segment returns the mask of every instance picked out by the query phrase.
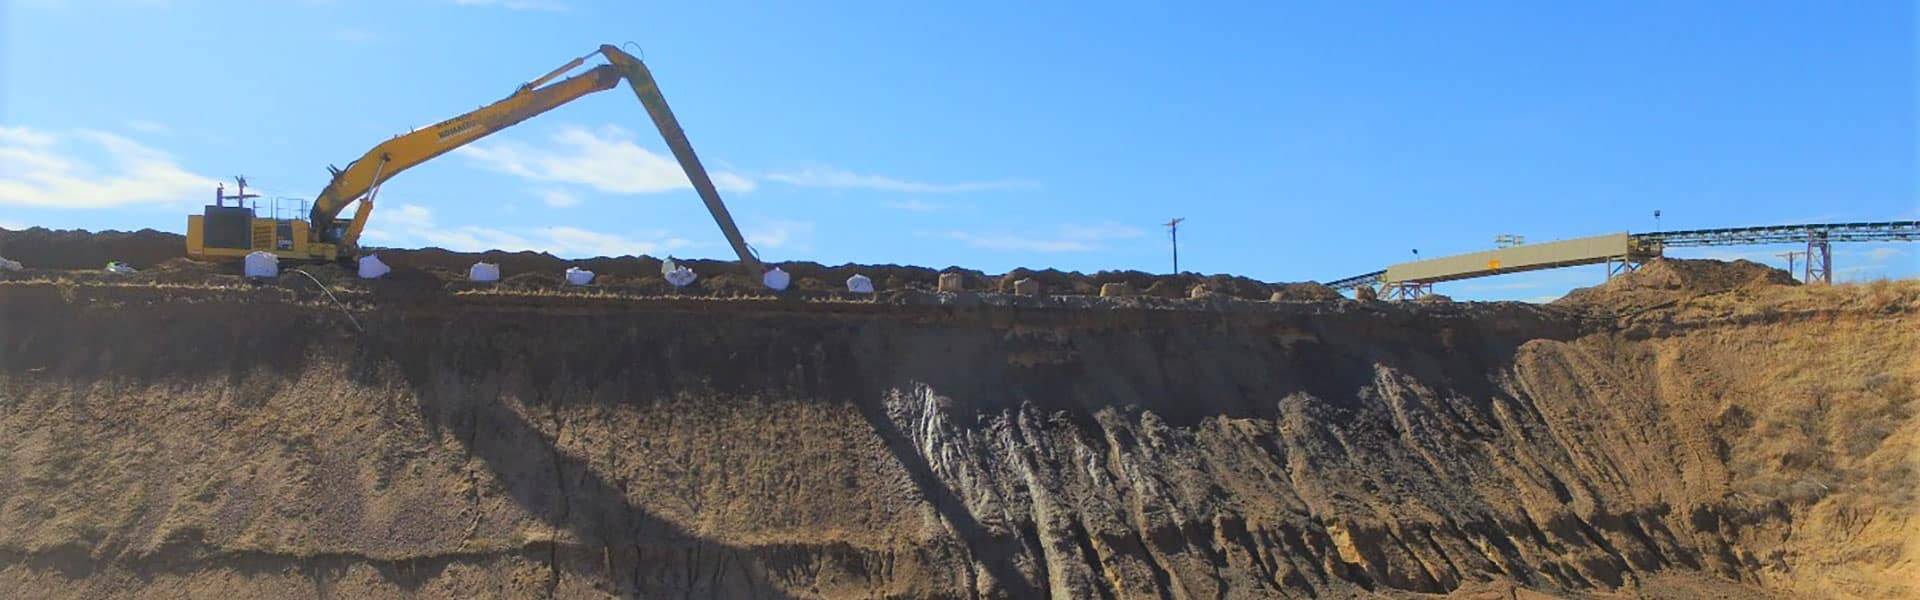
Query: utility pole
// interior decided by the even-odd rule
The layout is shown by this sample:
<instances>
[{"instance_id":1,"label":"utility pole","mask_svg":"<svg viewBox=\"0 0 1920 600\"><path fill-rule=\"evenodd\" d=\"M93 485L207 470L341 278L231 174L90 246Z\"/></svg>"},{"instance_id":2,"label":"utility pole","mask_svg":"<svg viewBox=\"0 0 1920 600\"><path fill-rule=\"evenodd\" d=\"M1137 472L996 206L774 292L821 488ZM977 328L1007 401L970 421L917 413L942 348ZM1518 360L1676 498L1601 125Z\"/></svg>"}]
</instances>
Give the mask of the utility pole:
<instances>
[{"instance_id":1,"label":"utility pole","mask_svg":"<svg viewBox=\"0 0 1920 600\"><path fill-rule=\"evenodd\" d=\"M1775 254L1786 259L1788 263L1788 271L1790 274L1795 272L1796 257L1805 256L1808 252L1800 251L1791 251L1782 253Z\"/></svg>"},{"instance_id":2,"label":"utility pole","mask_svg":"<svg viewBox=\"0 0 1920 600\"><path fill-rule=\"evenodd\" d=\"M1164 225L1168 228L1172 247L1173 269L1173 275L1178 275L1180 271L1178 264L1178 250L1177 233L1178 225L1186 219L1182 218L1174 218Z\"/></svg>"}]
</instances>

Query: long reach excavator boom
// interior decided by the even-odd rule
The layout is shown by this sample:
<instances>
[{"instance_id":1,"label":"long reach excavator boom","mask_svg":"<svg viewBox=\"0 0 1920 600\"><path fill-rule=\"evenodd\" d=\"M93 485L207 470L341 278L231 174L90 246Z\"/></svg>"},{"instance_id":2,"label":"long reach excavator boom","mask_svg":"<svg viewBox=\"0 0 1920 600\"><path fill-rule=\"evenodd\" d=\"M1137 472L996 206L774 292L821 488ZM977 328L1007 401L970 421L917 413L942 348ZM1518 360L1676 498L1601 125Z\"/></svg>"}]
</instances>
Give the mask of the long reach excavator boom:
<instances>
[{"instance_id":1,"label":"long reach excavator boom","mask_svg":"<svg viewBox=\"0 0 1920 600\"><path fill-rule=\"evenodd\" d=\"M244 187L237 197L221 191L203 215L189 215L188 254L196 258L240 257L257 250L292 259L331 260L351 256L370 216L381 185L399 173L486 136L593 93L609 90L625 80L643 106L747 271L757 280L763 269L733 221L715 187L644 63L613 45L602 45L594 52L575 59L517 88L506 98L454 118L389 139L377 145L342 169L330 167L333 178L312 204L308 220L259 217L252 208L226 205L228 199L246 197ZM597 53L609 62L554 82L584 64ZM350 218L341 223L340 212L357 201L358 206Z\"/></svg>"}]
</instances>

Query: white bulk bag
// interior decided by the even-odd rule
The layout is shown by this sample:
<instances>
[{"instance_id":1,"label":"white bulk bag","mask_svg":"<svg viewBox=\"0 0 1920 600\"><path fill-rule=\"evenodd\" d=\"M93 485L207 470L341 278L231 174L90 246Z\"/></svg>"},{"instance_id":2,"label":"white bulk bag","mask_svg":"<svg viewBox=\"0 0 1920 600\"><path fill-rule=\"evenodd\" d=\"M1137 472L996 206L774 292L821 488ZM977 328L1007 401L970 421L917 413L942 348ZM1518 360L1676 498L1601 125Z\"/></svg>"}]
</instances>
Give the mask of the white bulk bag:
<instances>
[{"instance_id":1,"label":"white bulk bag","mask_svg":"<svg viewBox=\"0 0 1920 600\"><path fill-rule=\"evenodd\" d=\"M763 282L769 289L776 291L782 291L790 284L790 275L777 267L764 273Z\"/></svg>"},{"instance_id":2,"label":"white bulk bag","mask_svg":"<svg viewBox=\"0 0 1920 600\"><path fill-rule=\"evenodd\" d=\"M500 277L500 270L498 264L483 262L477 262L469 269L469 280L477 282L491 282L498 281Z\"/></svg>"},{"instance_id":3,"label":"white bulk bag","mask_svg":"<svg viewBox=\"0 0 1920 600\"><path fill-rule=\"evenodd\" d=\"M589 284L595 276L594 272L575 267L571 267L565 271L565 279L568 284L579 286L584 286Z\"/></svg>"},{"instance_id":4,"label":"white bulk bag","mask_svg":"<svg viewBox=\"0 0 1920 600\"><path fill-rule=\"evenodd\" d=\"M276 278L278 274L277 256L263 251L255 251L245 256L244 263L244 276L251 278Z\"/></svg>"},{"instance_id":5,"label":"white bulk bag","mask_svg":"<svg viewBox=\"0 0 1920 600\"><path fill-rule=\"evenodd\" d=\"M359 259L358 276L363 279L373 279L378 278L390 272L391 268L378 259L376 255L367 255Z\"/></svg>"},{"instance_id":6,"label":"white bulk bag","mask_svg":"<svg viewBox=\"0 0 1920 600\"><path fill-rule=\"evenodd\" d=\"M683 267L678 267L666 273L665 276L666 281L675 287L683 287L692 283L697 277L696 273L689 268Z\"/></svg>"},{"instance_id":7,"label":"white bulk bag","mask_svg":"<svg viewBox=\"0 0 1920 600\"><path fill-rule=\"evenodd\" d=\"M855 274L848 279L846 283L848 291L859 294L869 294L874 292L874 288L871 279L866 276L859 274Z\"/></svg>"}]
</instances>

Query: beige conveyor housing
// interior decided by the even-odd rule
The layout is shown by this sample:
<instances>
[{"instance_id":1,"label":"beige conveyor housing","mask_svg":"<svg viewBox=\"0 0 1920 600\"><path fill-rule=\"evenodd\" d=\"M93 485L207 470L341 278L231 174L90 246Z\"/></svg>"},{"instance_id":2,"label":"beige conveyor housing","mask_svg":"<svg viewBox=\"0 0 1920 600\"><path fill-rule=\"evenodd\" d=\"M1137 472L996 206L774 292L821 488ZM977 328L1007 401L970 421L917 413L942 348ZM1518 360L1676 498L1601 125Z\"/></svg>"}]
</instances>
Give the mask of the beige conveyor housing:
<instances>
[{"instance_id":1,"label":"beige conveyor housing","mask_svg":"<svg viewBox=\"0 0 1920 600\"><path fill-rule=\"evenodd\" d=\"M1640 261L1660 254L1657 242L1638 240L1625 232L1611 234L1512 247L1397 264L1388 267L1381 279L1389 283L1432 283L1502 274L1617 261Z\"/></svg>"}]
</instances>

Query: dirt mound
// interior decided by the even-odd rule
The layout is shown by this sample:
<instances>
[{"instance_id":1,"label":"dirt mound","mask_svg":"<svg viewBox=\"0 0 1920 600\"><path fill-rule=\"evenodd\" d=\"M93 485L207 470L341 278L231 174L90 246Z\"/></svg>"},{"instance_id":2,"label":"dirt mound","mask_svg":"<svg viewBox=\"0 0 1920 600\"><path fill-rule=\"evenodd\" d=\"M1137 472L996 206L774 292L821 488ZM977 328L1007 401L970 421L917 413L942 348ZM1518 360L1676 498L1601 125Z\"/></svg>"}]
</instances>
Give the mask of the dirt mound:
<instances>
[{"instance_id":1,"label":"dirt mound","mask_svg":"<svg viewBox=\"0 0 1920 600\"><path fill-rule=\"evenodd\" d=\"M1554 303L1565 305L1595 305L1619 308L1640 307L1670 302L1683 297L1783 286L1799 285L1792 275L1783 270L1744 260L1730 262L1700 259L1663 259L1650 261L1636 271L1614 277L1602 285L1574 290Z\"/></svg>"},{"instance_id":2,"label":"dirt mound","mask_svg":"<svg viewBox=\"0 0 1920 600\"><path fill-rule=\"evenodd\" d=\"M1311 302L1328 301L1336 301L1344 298L1339 292L1322 284L1309 282L1305 283L1292 283L1276 285L1271 299L1286 301L1307 301Z\"/></svg>"},{"instance_id":3,"label":"dirt mound","mask_svg":"<svg viewBox=\"0 0 1920 600\"><path fill-rule=\"evenodd\" d=\"M0 229L0 256L19 261L30 268L51 269L101 269L110 261L121 261L137 268L148 268L185 255L184 236L147 229L134 232L112 231L90 232L79 230L50 230L39 226L22 230Z\"/></svg>"},{"instance_id":4,"label":"dirt mound","mask_svg":"<svg viewBox=\"0 0 1920 600\"><path fill-rule=\"evenodd\" d=\"M700 275L693 285L676 290L663 279L661 259L647 256L598 257L572 260L530 251L457 252L438 248L411 249L366 247L394 270L386 279L412 281L420 289L434 279L461 290L469 268L478 261L499 264L504 278L498 289L521 291L563 290L560 274L571 266L595 271L594 290L640 295L669 294L724 297L773 295L754 276L742 272L735 262L697 259L675 259ZM1018 269L1000 276L958 267L941 269L885 264L828 266L806 260L771 264L791 274L791 291L817 295L845 295L846 281L855 274L867 275L881 292L935 291L941 273L961 273L966 291L1011 294L1012 282L1028 277L1040 282L1042 295L1097 295L1101 284L1123 282L1153 298L1184 299L1195 285L1205 285L1212 293L1257 302L1271 299L1276 291L1287 301L1339 301L1338 293L1312 283L1270 284L1239 276L1193 274L1155 275L1137 271L1102 271L1089 275L1076 272ZM0 254L38 270L95 270L114 259L144 270L184 257L184 239L180 235L148 230L130 233L51 230L36 228L20 231L0 230ZM240 271L236 262L217 262L202 266L173 266L168 282L187 283L194 273L208 275L208 282L227 283ZM330 265L289 265L285 267L333 274ZM327 276L325 281L351 286L347 279Z\"/></svg>"}]
</instances>

